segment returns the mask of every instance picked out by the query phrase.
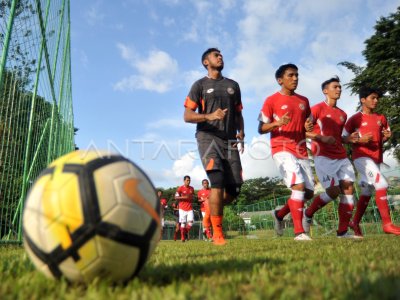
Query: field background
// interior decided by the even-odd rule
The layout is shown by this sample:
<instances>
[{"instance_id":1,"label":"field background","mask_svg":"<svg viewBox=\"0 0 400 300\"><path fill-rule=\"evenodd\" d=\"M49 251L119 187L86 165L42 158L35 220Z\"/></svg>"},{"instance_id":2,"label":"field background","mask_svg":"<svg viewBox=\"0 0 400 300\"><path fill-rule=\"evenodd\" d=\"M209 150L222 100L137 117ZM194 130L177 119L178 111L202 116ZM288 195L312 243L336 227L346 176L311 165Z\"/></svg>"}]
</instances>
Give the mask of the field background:
<instances>
[{"instance_id":1,"label":"field background","mask_svg":"<svg viewBox=\"0 0 400 300\"><path fill-rule=\"evenodd\" d=\"M295 242L292 237L276 238L260 238L256 235L237 237L229 240L229 244L223 247L215 247L211 243L198 240L185 243L170 241L161 241L139 276L125 285L113 285L105 280L95 280L86 286L51 280L46 278L34 268L22 247L16 246L0 246L0 299L185 299L368 299L400 299L400 236L370 235L361 241L347 240L340 240L333 236L317 237L311 242Z\"/></svg>"}]
</instances>

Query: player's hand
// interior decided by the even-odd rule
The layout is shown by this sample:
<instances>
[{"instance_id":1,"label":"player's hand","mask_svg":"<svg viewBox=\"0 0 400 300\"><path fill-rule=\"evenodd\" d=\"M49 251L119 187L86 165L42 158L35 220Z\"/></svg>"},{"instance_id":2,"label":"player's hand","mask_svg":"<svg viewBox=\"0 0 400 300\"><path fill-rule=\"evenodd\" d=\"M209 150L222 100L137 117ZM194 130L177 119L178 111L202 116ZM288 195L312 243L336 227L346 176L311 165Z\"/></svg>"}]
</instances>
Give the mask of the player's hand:
<instances>
[{"instance_id":1,"label":"player's hand","mask_svg":"<svg viewBox=\"0 0 400 300\"><path fill-rule=\"evenodd\" d=\"M384 129L382 132L384 141L388 140L391 136L392 134L390 130L388 130Z\"/></svg>"},{"instance_id":2,"label":"player's hand","mask_svg":"<svg viewBox=\"0 0 400 300\"><path fill-rule=\"evenodd\" d=\"M336 139L332 136L321 136L320 139L321 142L329 145L332 145L336 143Z\"/></svg>"},{"instance_id":3,"label":"player's hand","mask_svg":"<svg viewBox=\"0 0 400 300\"><path fill-rule=\"evenodd\" d=\"M234 146L232 147L238 147L239 153L241 153L241 155L244 151L244 137L245 135L243 131L239 131L241 132L237 133L236 138L238 141L232 145Z\"/></svg>"},{"instance_id":4,"label":"player's hand","mask_svg":"<svg viewBox=\"0 0 400 300\"><path fill-rule=\"evenodd\" d=\"M359 138L359 134L358 132L354 132L348 137L348 141L351 143L355 143L359 142L360 136Z\"/></svg>"},{"instance_id":5,"label":"player's hand","mask_svg":"<svg viewBox=\"0 0 400 300\"><path fill-rule=\"evenodd\" d=\"M225 109L218 108L217 110L212 113L207 115L208 117L206 118L210 121L219 120L223 120L225 117L228 110L227 108Z\"/></svg>"},{"instance_id":6,"label":"player's hand","mask_svg":"<svg viewBox=\"0 0 400 300\"><path fill-rule=\"evenodd\" d=\"M304 126L306 130L306 132L310 132L313 131L314 125L310 118L307 118L305 123Z\"/></svg>"},{"instance_id":7,"label":"player's hand","mask_svg":"<svg viewBox=\"0 0 400 300\"><path fill-rule=\"evenodd\" d=\"M280 127L284 125L287 125L291 120L291 118L289 116L289 112L286 112L280 119L278 122L279 126Z\"/></svg>"},{"instance_id":8,"label":"player's hand","mask_svg":"<svg viewBox=\"0 0 400 300\"><path fill-rule=\"evenodd\" d=\"M373 137L371 133L367 133L360 137L358 142L364 144L369 142L373 140L372 139Z\"/></svg>"}]
</instances>

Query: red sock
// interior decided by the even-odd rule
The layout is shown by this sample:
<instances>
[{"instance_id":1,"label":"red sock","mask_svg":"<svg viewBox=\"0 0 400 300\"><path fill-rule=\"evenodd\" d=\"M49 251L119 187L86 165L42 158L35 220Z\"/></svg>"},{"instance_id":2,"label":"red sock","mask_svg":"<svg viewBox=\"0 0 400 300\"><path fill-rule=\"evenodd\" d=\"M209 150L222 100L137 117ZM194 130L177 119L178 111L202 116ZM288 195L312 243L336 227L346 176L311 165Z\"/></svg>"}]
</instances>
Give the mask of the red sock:
<instances>
[{"instance_id":1,"label":"red sock","mask_svg":"<svg viewBox=\"0 0 400 300\"><path fill-rule=\"evenodd\" d=\"M176 242L178 231L175 231L174 233L174 237L173 237Z\"/></svg>"},{"instance_id":2,"label":"red sock","mask_svg":"<svg viewBox=\"0 0 400 300\"><path fill-rule=\"evenodd\" d=\"M318 196L314 198L313 202L311 203L310 207L307 208L305 212L306 216L311 218L314 214L314 213L327 204L327 202L323 201L320 196L322 195L318 195Z\"/></svg>"},{"instance_id":3,"label":"red sock","mask_svg":"<svg viewBox=\"0 0 400 300\"><path fill-rule=\"evenodd\" d=\"M216 238L223 238L223 233L222 226L223 216L210 216L211 221L213 229L213 236Z\"/></svg>"},{"instance_id":4,"label":"red sock","mask_svg":"<svg viewBox=\"0 0 400 300\"><path fill-rule=\"evenodd\" d=\"M355 214L353 218L353 223L358 224L359 224L366 209L370 200L371 196L363 195L361 195L357 203L356 211Z\"/></svg>"},{"instance_id":5,"label":"red sock","mask_svg":"<svg viewBox=\"0 0 400 300\"><path fill-rule=\"evenodd\" d=\"M276 215L280 220L284 220L283 219L290 211L290 209L288 203L286 203L276 214Z\"/></svg>"},{"instance_id":6,"label":"red sock","mask_svg":"<svg viewBox=\"0 0 400 300\"><path fill-rule=\"evenodd\" d=\"M185 233L186 229L185 231L186 228L182 227L180 228L181 236L181 240L185 240Z\"/></svg>"},{"instance_id":7,"label":"red sock","mask_svg":"<svg viewBox=\"0 0 400 300\"><path fill-rule=\"evenodd\" d=\"M305 202L301 201L289 199L288 201L288 205L290 209L290 212L292 216L294 227L294 232L296 235L302 233L304 233L304 230L302 224L303 211L304 203Z\"/></svg>"},{"instance_id":8,"label":"red sock","mask_svg":"<svg viewBox=\"0 0 400 300\"><path fill-rule=\"evenodd\" d=\"M352 216L352 213L354 206L353 204L343 203L339 203L338 211L339 213L339 224L337 233L339 234L347 232L348 228L349 222Z\"/></svg>"},{"instance_id":9,"label":"red sock","mask_svg":"<svg viewBox=\"0 0 400 300\"><path fill-rule=\"evenodd\" d=\"M382 189L384 190L377 190L375 196L376 205L377 205L379 212L380 213L383 225L384 226L391 223L390 211L389 206L387 200L387 193L386 189Z\"/></svg>"}]
</instances>

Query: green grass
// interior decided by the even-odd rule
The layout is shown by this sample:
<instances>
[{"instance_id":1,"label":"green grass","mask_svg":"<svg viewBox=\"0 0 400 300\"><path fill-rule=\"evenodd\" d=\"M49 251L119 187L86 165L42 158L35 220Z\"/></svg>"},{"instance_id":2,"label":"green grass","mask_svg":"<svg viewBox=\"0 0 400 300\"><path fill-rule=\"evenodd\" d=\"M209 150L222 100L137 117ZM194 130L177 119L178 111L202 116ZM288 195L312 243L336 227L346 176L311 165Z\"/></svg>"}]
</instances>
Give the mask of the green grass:
<instances>
[{"instance_id":1,"label":"green grass","mask_svg":"<svg viewBox=\"0 0 400 300\"><path fill-rule=\"evenodd\" d=\"M270 239L248 239L241 237L229 240L229 244L223 247L216 247L209 243L201 241L190 241L186 243L167 241L162 241L139 276L125 285L113 286L106 281L96 280L86 286L67 283L63 280L59 281L49 280L36 271L22 248L14 246L0 246L0 299L167 299L283 299L400 299L400 238L396 236L374 235L366 238L362 241L339 240L335 237L316 238L311 242L295 242L292 238Z\"/></svg>"}]
</instances>

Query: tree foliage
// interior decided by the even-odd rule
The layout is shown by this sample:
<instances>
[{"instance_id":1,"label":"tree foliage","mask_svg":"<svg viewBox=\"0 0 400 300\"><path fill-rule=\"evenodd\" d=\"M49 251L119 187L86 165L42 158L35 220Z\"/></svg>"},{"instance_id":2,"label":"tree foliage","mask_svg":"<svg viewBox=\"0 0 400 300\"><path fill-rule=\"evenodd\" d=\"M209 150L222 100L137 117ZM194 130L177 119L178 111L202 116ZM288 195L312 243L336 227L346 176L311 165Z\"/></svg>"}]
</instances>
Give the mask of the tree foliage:
<instances>
[{"instance_id":1,"label":"tree foliage","mask_svg":"<svg viewBox=\"0 0 400 300\"><path fill-rule=\"evenodd\" d=\"M357 94L361 86L368 86L380 89L384 95L381 99L378 107L377 112L384 114L387 118L394 134L387 145L386 149L390 148L394 148L395 157L400 161L400 108L399 104L400 100L400 6L395 12L386 17L381 17L377 22L375 26L375 33L365 41L365 48L362 53L367 63L366 66L358 66L355 64L347 61L339 63L353 72L355 76L347 85L351 90L353 94Z\"/></svg>"}]
</instances>

